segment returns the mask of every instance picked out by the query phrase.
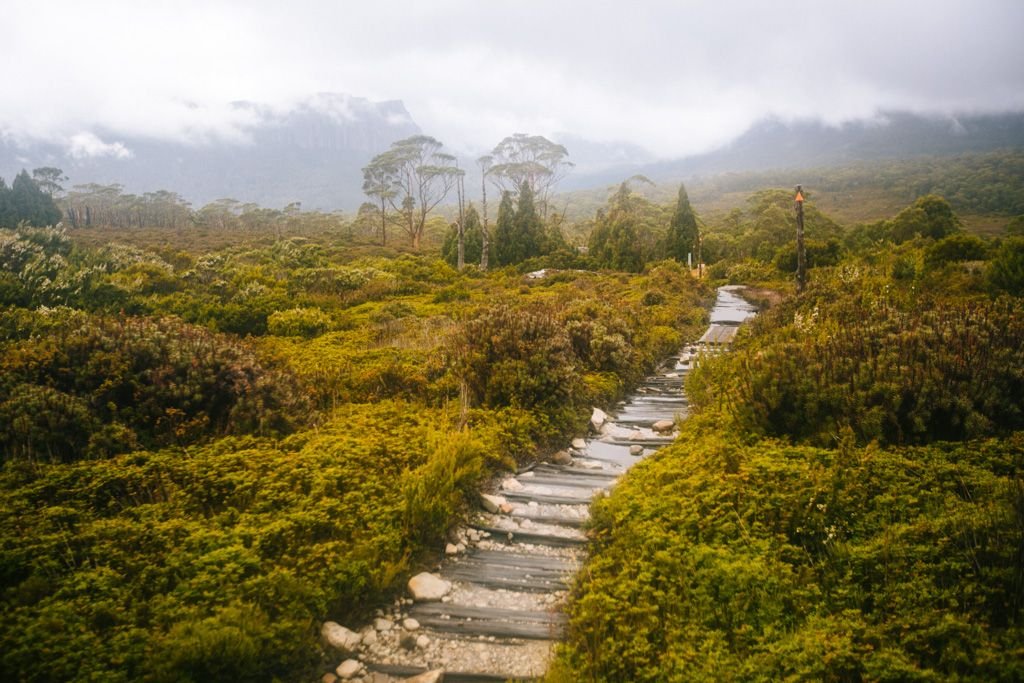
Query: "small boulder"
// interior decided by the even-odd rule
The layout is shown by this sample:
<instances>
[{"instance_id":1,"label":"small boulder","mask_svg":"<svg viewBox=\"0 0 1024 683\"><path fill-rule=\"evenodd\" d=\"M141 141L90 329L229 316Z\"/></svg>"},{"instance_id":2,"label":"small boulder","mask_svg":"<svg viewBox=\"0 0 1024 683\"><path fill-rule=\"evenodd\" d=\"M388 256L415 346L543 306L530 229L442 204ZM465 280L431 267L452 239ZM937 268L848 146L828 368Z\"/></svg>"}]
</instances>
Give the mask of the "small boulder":
<instances>
[{"instance_id":1,"label":"small boulder","mask_svg":"<svg viewBox=\"0 0 1024 683\"><path fill-rule=\"evenodd\" d=\"M496 513L500 512L500 506L506 503L506 500L501 496L489 494L481 494L481 501L484 508L487 512Z\"/></svg>"},{"instance_id":2,"label":"small boulder","mask_svg":"<svg viewBox=\"0 0 1024 683\"><path fill-rule=\"evenodd\" d=\"M368 648L374 646L378 641L378 636L376 630L370 630L362 636L362 645Z\"/></svg>"},{"instance_id":3,"label":"small boulder","mask_svg":"<svg viewBox=\"0 0 1024 683\"><path fill-rule=\"evenodd\" d=\"M499 508L500 512L504 514L509 515L513 513L515 508L511 503L505 502Z\"/></svg>"},{"instance_id":4,"label":"small boulder","mask_svg":"<svg viewBox=\"0 0 1024 683\"><path fill-rule=\"evenodd\" d=\"M405 630L410 631L415 631L420 629L420 623L415 619L410 617L402 620L402 626Z\"/></svg>"},{"instance_id":5,"label":"small boulder","mask_svg":"<svg viewBox=\"0 0 1024 683\"><path fill-rule=\"evenodd\" d=\"M436 669L405 679L405 683L440 683L443 681L444 669Z\"/></svg>"},{"instance_id":6,"label":"small boulder","mask_svg":"<svg viewBox=\"0 0 1024 683\"><path fill-rule=\"evenodd\" d=\"M447 543L445 549L445 554L449 556L458 554L459 550L457 545L451 543Z\"/></svg>"},{"instance_id":7,"label":"small boulder","mask_svg":"<svg viewBox=\"0 0 1024 683\"><path fill-rule=\"evenodd\" d=\"M579 450L585 450L587 447L587 443L585 439L581 438L574 438L572 441L572 448Z\"/></svg>"},{"instance_id":8,"label":"small boulder","mask_svg":"<svg viewBox=\"0 0 1024 683\"><path fill-rule=\"evenodd\" d=\"M389 631L393 628L394 624L391 620L384 618L377 617L374 621L374 630L384 632Z\"/></svg>"},{"instance_id":9,"label":"small boulder","mask_svg":"<svg viewBox=\"0 0 1024 683\"><path fill-rule=\"evenodd\" d=\"M349 680L353 678L359 673L362 668L362 664L358 660L352 659L347 659L340 664L336 669L335 672L340 679L345 680Z\"/></svg>"},{"instance_id":10,"label":"small boulder","mask_svg":"<svg viewBox=\"0 0 1024 683\"><path fill-rule=\"evenodd\" d=\"M408 585L408 589L415 601L435 601L439 600L446 595L451 589L450 583L433 574L427 572L423 572L409 579Z\"/></svg>"},{"instance_id":11,"label":"small boulder","mask_svg":"<svg viewBox=\"0 0 1024 683\"><path fill-rule=\"evenodd\" d=\"M501 488L506 491L511 491L515 492L522 491L525 487L521 482L514 478L509 478L502 481Z\"/></svg>"},{"instance_id":12,"label":"small boulder","mask_svg":"<svg viewBox=\"0 0 1024 683\"><path fill-rule=\"evenodd\" d=\"M430 645L430 640L428 636L424 635L419 635L416 639L416 647L419 649L425 649Z\"/></svg>"},{"instance_id":13,"label":"small boulder","mask_svg":"<svg viewBox=\"0 0 1024 683\"><path fill-rule=\"evenodd\" d=\"M327 672L322 675L320 679L321 683L337 683L338 679L337 675L332 672Z\"/></svg>"},{"instance_id":14,"label":"small boulder","mask_svg":"<svg viewBox=\"0 0 1024 683\"><path fill-rule=\"evenodd\" d=\"M608 418L607 414L599 408L594 408L590 422L595 431L600 431L601 427L604 425Z\"/></svg>"},{"instance_id":15,"label":"small boulder","mask_svg":"<svg viewBox=\"0 0 1024 683\"><path fill-rule=\"evenodd\" d=\"M652 425L652 428L655 432L664 433L672 432L675 426L674 421L670 420L659 420Z\"/></svg>"},{"instance_id":16,"label":"small boulder","mask_svg":"<svg viewBox=\"0 0 1024 683\"><path fill-rule=\"evenodd\" d=\"M629 451L630 455L635 456L639 456L643 454L644 450L643 446L639 445L631 445Z\"/></svg>"},{"instance_id":17,"label":"small boulder","mask_svg":"<svg viewBox=\"0 0 1024 683\"><path fill-rule=\"evenodd\" d=\"M555 464L562 465L568 465L572 463L572 457L570 453L566 450L560 450L552 456L552 460Z\"/></svg>"},{"instance_id":18,"label":"small boulder","mask_svg":"<svg viewBox=\"0 0 1024 683\"><path fill-rule=\"evenodd\" d=\"M321 635L325 645L336 650L340 654L345 655L354 654L357 650L361 641L360 635L332 621L328 621L323 624L321 631Z\"/></svg>"}]
</instances>

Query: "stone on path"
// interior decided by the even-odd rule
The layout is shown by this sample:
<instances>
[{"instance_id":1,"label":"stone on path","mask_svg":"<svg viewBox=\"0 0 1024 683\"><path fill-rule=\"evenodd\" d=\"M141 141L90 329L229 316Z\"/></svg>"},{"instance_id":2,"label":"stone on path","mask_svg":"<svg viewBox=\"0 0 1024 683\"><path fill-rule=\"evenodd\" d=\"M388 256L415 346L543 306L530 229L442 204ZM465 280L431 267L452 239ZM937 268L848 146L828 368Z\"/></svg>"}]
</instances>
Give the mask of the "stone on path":
<instances>
[{"instance_id":1,"label":"stone on path","mask_svg":"<svg viewBox=\"0 0 1024 683\"><path fill-rule=\"evenodd\" d=\"M394 624L391 620L384 618L377 617L374 621L374 626L375 630L384 632L385 631L390 631Z\"/></svg>"},{"instance_id":2,"label":"stone on path","mask_svg":"<svg viewBox=\"0 0 1024 683\"><path fill-rule=\"evenodd\" d=\"M417 631L420 627L420 623L415 618L407 617L402 622L402 626L405 630L410 631Z\"/></svg>"},{"instance_id":3,"label":"stone on path","mask_svg":"<svg viewBox=\"0 0 1024 683\"><path fill-rule=\"evenodd\" d=\"M643 446L637 444L630 446L629 453L633 456L638 456L642 455L644 450Z\"/></svg>"},{"instance_id":4,"label":"stone on path","mask_svg":"<svg viewBox=\"0 0 1024 683\"><path fill-rule=\"evenodd\" d=\"M594 408L591 419L591 424L595 431L600 431L602 426L604 425L608 418L607 414L599 408Z\"/></svg>"},{"instance_id":5,"label":"stone on path","mask_svg":"<svg viewBox=\"0 0 1024 683\"><path fill-rule=\"evenodd\" d=\"M501 487L503 490L516 492L521 491L526 487L515 478L509 478L502 481Z\"/></svg>"},{"instance_id":6,"label":"stone on path","mask_svg":"<svg viewBox=\"0 0 1024 683\"><path fill-rule=\"evenodd\" d=\"M572 460L572 456L565 450L560 450L552 456L552 461L556 464L562 465L566 465L571 464Z\"/></svg>"},{"instance_id":7,"label":"stone on path","mask_svg":"<svg viewBox=\"0 0 1024 683\"><path fill-rule=\"evenodd\" d=\"M481 494L481 499L484 509L488 512L495 514L499 513L502 505L506 504L506 499L501 496L489 494Z\"/></svg>"},{"instance_id":8,"label":"stone on path","mask_svg":"<svg viewBox=\"0 0 1024 683\"><path fill-rule=\"evenodd\" d=\"M450 583L433 574L427 572L423 572L409 579L408 586L408 590L412 595L414 600L418 602L425 601L436 601L448 594L452 587Z\"/></svg>"},{"instance_id":9,"label":"stone on path","mask_svg":"<svg viewBox=\"0 0 1024 683\"><path fill-rule=\"evenodd\" d=\"M320 678L321 683L335 683L339 680L336 674L332 672L327 672L322 675L321 680Z\"/></svg>"},{"instance_id":10,"label":"stone on path","mask_svg":"<svg viewBox=\"0 0 1024 683\"><path fill-rule=\"evenodd\" d=\"M574 438L572 441L572 448L579 450L584 450L588 447L585 439L581 438Z\"/></svg>"},{"instance_id":11,"label":"stone on path","mask_svg":"<svg viewBox=\"0 0 1024 683\"><path fill-rule=\"evenodd\" d=\"M675 425L673 420L661 420L656 422L652 425L652 429L656 432L662 433L669 432L673 430Z\"/></svg>"},{"instance_id":12,"label":"stone on path","mask_svg":"<svg viewBox=\"0 0 1024 683\"><path fill-rule=\"evenodd\" d=\"M405 683L441 683L444 671L443 669L436 669L405 679Z\"/></svg>"},{"instance_id":13,"label":"stone on path","mask_svg":"<svg viewBox=\"0 0 1024 683\"><path fill-rule=\"evenodd\" d=\"M451 543L447 543L445 549L445 554L449 556L458 554L459 550L457 545Z\"/></svg>"},{"instance_id":14,"label":"stone on path","mask_svg":"<svg viewBox=\"0 0 1024 683\"><path fill-rule=\"evenodd\" d=\"M340 679L347 680L354 678L362 668L362 664L357 660L351 659L347 659L338 666L335 672Z\"/></svg>"},{"instance_id":15,"label":"stone on path","mask_svg":"<svg viewBox=\"0 0 1024 683\"><path fill-rule=\"evenodd\" d=\"M332 621L328 621L323 624L321 631L321 635L323 640L326 645L336 650L343 655L354 654L357 650L362 639L360 635Z\"/></svg>"}]
</instances>

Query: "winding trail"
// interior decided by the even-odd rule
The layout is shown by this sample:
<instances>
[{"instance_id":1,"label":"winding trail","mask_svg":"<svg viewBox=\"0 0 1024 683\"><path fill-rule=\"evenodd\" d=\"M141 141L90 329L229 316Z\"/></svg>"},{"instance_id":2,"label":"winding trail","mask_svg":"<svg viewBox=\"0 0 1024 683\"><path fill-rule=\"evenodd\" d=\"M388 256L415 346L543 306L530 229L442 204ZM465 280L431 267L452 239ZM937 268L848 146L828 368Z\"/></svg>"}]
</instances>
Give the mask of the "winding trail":
<instances>
[{"instance_id":1,"label":"winding trail","mask_svg":"<svg viewBox=\"0 0 1024 683\"><path fill-rule=\"evenodd\" d=\"M565 629L566 617L562 610L569 584L584 559L586 539L582 530L593 494L609 489L635 461L674 440L674 424L687 415L687 400L682 391L685 376L700 353L715 352L734 338L738 325L755 314L754 308L735 293L738 287L722 287L710 316L711 325L701 340L668 360L609 416L595 410L592 438L574 440L570 449L502 481L498 493L483 497L483 508L453 538L434 574L451 586L439 601L398 600L390 613L381 612L376 624L363 629L359 657L365 668L351 679L372 683L390 683L422 675L422 680L431 680L434 671L444 670L443 682L476 683L535 679L546 672L553 648Z\"/></svg>"}]
</instances>

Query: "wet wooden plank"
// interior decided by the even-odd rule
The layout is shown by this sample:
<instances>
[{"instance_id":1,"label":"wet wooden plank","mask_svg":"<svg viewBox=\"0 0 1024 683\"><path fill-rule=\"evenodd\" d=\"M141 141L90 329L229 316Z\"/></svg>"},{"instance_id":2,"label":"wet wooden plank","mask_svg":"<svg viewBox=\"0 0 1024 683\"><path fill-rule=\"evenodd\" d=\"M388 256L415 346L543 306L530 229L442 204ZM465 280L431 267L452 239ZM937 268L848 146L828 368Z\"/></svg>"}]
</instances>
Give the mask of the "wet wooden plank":
<instances>
[{"instance_id":1,"label":"wet wooden plank","mask_svg":"<svg viewBox=\"0 0 1024 683\"><path fill-rule=\"evenodd\" d=\"M544 504L587 505L589 504L594 493L589 491L588 495L578 496L533 493L526 491L519 492L503 491L501 495L510 501L525 502L533 501Z\"/></svg>"},{"instance_id":2,"label":"wet wooden plank","mask_svg":"<svg viewBox=\"0 0 1024 683\"><path fill-rule=\"evenodd\" d=\"M445 683L529 683L540 680L533 677L510 677L506 675L483 673L449 671L445 670L443 679ZM398 665L370 662L366 662L367 669L371 671L402 679L412 677L427 672L427 668L404 665Z\"/></svg>"},{"instance_id":3,"label":"wet wooden plank","mask_svg":"<svg viewBox=\"0 0 1024 683\"><path fill-rule=\"evenodd\" d=\"M565 624L568 620L567 615L561 612L547 611L518 610L503 608L468 606L457 605L450 603L419 603L410 609L410 614L418 620L423 616L446 616L459 619L480 619L524 623L555 624Z\"/></svg>"},{"instance_id":4,"label":"wet wooden plank","mask_svg":"<svg viewBox=\"0 0 1024 683\"><path fill-rule=\"evenodd\" d=\"M586 545L586 539L557 536L519 531L512 531L483 525L471 524L470 526L479 530L486 531L492 534L492 540L501 541L508 538L508 534L512 533L513 541L516 542L554 547L572 547Z\"/></svg>"},{"instance_id":5,"label":"wet wooden plank","mask_svg":"<svg viewBox=\"0 0 1024 683\"><path fill-rule=\"evenodd\" d=\"M495 564L503 564L516 567L533 566L551 569L572 570L578 568L578 561L568 558L519 553L501 550L491 550L475 549L468 557Z\"/></svg>"},{"instance_id":6,"label":"wet wooden plank","mask_svg":"<svg viewBox=\"0 0 1024 683\"><path fill-rule=\"evenodd\" d=\"M699 344L705 344L722 345L731 343L735 337L739 328L735 325L713 323L698 341Z\"/></svg>"}]
</instances>

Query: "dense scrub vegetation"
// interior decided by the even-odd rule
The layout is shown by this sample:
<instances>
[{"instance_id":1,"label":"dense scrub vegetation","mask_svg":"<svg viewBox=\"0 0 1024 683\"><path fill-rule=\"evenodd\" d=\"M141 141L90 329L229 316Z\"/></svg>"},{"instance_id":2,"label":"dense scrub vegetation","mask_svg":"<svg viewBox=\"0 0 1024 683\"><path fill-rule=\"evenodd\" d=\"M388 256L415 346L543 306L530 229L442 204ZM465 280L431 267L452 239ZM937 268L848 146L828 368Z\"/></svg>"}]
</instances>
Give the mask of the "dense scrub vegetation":
<instances>
[{"instance_id":1,"label":"dense scrub vegetation","mask_svg":"<svg viewBox=\"0 0 1024 683\"><path fill-rule=\"evenodd\" d=\"M533 138L511 138L497 148L503 195L491 225L472 205L462 211L465 269L459 271L455 228L433 215L410 224L425 244L440 245L443 259L382 247L388 212L367 204L356 217L218 203L195 211L173 193L124 196L117 187L78 188L61 200L72 232L9 220L0 237L0 671L4 680L297 680L310 676L318 661L317 625L327 617L353 624L434 552L485 476L534 457L583 429L591 405L609 405L658 361L701 331L708 291L681 262L700 253L717 282L767 283L788 295L795 266L791 191L758 190L736 211L702 221L679 186L663 205L644 195L640 176L623 183L583 227L590 250L548 204L549 183L524 183ZM1020 678L1021 523L1024 243L1013 221L999 240L968 234L946 199L921 193L889 219L843 227L816 204L813 190L805 207L812 286L751 324L733 355L705 362L688 387L695 413L677 444L645 462L594 511L594 560L576 591L569 648L561 661L573 680ZM59 191L60 172L40 168L36 186ZM132 228L118 232L91 227L96 221ZM556 150L552 175L565 168L563 150ZM497 272L476 268L486 256Z\"/></svg>"},{"instance_id":2,"label":"dense scrub vegetation","mask_svg":"<svg viewBox=\"0 0 1024 683\"><path fill-rule=\"evenodd\" d=\"M946 248L947 240L964 240L952 215L930 198L948 232L902 240L892 232L879 247L853 248L836 266L813 268L810 288L764 314L743 331L732 353L703 361L687 384L693 412L676 443L635 466L612 494L595 504L591 526L592 554L573 593L569 641L551 679L618 681L816 680L1020 680L1024 642L1024 338L1022 290L1002 284L1003 267L983 260L1018 248L1014 239Z\"/></svg>"},{"instance_id":3,"label":"dense scrub vegetation","mask_svg":"<svg viewBox=\"0 0 1024 683\"><path fill-rule=\"evenodd\" d=\"M325 238L255 239L209 253L77 242L73 231L25 226L0 232L0 674L4 680L309 680L319 662L318 624L329 617L354 625L442 546L443 535L470 501L483 478L555 446L583 427L592 404L605 405L702 326L707 291L674 262L654 264L635 276L562 270L531 280L512 269L486 274L473 267L460 274L439 259L407 254L387 258L349 250Z\"/></svg>"}]
</instances>

